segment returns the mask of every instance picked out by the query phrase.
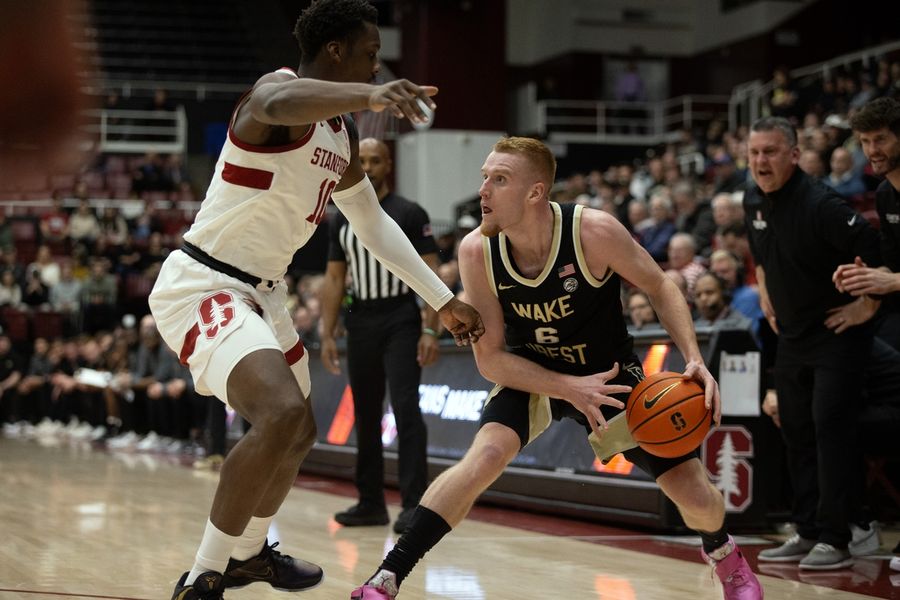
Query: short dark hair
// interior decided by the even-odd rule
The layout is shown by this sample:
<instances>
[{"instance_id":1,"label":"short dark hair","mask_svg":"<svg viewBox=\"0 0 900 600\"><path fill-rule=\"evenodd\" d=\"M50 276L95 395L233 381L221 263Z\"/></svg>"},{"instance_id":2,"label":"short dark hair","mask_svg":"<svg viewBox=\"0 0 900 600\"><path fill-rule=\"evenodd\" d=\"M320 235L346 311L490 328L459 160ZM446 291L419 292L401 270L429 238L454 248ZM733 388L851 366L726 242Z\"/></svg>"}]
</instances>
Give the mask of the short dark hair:
<instances>
[{"instance_id":1,"label":"short dark hair","mask_svg":"<svg viewBox=\"0 0 900 600\"><path fill-rule=\"evenodd\" d=\"M896 135L900 135L900 102L890 97L880 97L869 102L850 118L850 126L853 131L866 133L886 127Z\"/></svg>"},{"instance_id":2,"label":"short dark hair","mask_svg":"<svg viewBox=\"0 0 900 600\"><path fill-rule=\"evenodd\" d=\"M718 287L724 303L729 306L733 298L733 294L726 281L717 274L711 271L707 271L698 277L697 282L704 278L712 278Z\"/></svg>"},{"instance_id":3,"label":"short dark hair","mask_svg":"<svg viewBox=\"0 0 900 600\"><path fill-rule=\"evenodd\" d=\"M769 116L761 118L754 122L751 127L751 132L781 131L788 143L790 147L796 146L798 142L797 134L793 125L786 118Z\"/></svg>"},{"instance_id":4,"label":"short dark hair","mask_svg":"<svg viewBox=\"0 0 900 600\"><path fill-rule=\"evenodd\" d=\"M364 28L366 23L377 24L378 11L366 0L314 0L312 4L302 11L295 25L294 36L297 40L301 51L301 64L310 64L325 44L335 40L345 40L352 41Z\"/></svg>"}]
</instances>

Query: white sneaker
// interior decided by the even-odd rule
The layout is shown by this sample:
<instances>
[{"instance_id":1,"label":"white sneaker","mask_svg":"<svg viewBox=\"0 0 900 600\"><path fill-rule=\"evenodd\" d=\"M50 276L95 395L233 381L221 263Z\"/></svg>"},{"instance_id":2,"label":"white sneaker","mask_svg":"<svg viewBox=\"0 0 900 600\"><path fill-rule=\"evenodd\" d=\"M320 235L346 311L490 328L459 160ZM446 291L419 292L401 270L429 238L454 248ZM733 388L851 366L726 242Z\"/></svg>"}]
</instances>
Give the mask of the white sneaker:
<instances>
[{"instance_id":1,"label":"white sneaker","mask_svg":"<svg viewBox=\"0 0 900 600\"><path fill-rule=\"evenodd\" d=\"M89 438L94 428L88 423L84 422L76 427L75 429L70 432L70 438L78 440L85 440Z\"/></svg>"},{"instance_id":2,"label":"white sneaker","mask_svg":"<svg viewBox=\"0 0 900 600\"><path fill-rule=\"evenodd\" d=\"M185 443L180 440L175 439L170 442L164 446L163 451L169 454L179 454L182 450Z\"/></svg>"},{"instance_id":3,"label":"white sneaker","mask_svg":"<svg viewBox=\"0 0 900 600\"><path fill-rule=\"evenodd\" d=\"M890 561L889 566L891 570L900 571L900 557L896 556L892 557Z\"/></svg>"},{"instance_id":4,"label":"white sneaker","mask_svg":"<svg viewBox=\"0 0 900 600\"><path fill-rule=\"evenodd\" d=\"M3 423L3 435L10 438L16 438L20 437L21 432L20 427L18 423Z\"/></svg>"},{"instance_id":5,"label":"white sneaker","mask_svg":"<svg viewBox=\"0 0 900 600\"><path fill-rule=\"evenodd\" d=\"M135 445L135 450L139 452L150 452L159 450L161 445L160 437L155 432L151 431Z\"/></svg>"},{"instance_id":6,"label":"white sneaker","mask_svg":"<svg viewBox=\"0 0 900 600\"><path fill-rule=\"evenodd\" d=\"M91 441L97 441L101 439L106 433L106 427L103 425L98 425L92 429L89 436L88 436Z\"/></svg>"},{"instance_id":7,"label":"white sneaker","mask_svg":"<svg viewBox=\"0 0 900 600\"><path fill-rule=\"evenodd\" d=\"M873 555L879 552L881 545L880 534L876 520L869 523L869 530L864 529L852 523L850 527L852 538L848 545L848 548L852 556L857 557Z\"/></svg>"},{"instance_id":8,"label":"white sneaker","mask_svg":"<svg viewBox=\"0 0 900 600\"><path fill-rule=\"evenodd\" d=\"M129 431L106 441L107 442L107 447L114 450L120 450L133 448L139 442L139 436L133 431Z\"/></svg>"}]
</instances>

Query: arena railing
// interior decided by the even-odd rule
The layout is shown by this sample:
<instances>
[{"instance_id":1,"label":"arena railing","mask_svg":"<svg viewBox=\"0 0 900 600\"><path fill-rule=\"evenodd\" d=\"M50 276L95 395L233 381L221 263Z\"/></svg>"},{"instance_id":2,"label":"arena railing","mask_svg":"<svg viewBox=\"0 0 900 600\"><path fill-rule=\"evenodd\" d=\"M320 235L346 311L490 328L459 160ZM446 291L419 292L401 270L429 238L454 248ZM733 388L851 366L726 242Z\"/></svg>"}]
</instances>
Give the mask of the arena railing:
<instances>
[{"instance_id":1,"label":"arena railing","mask_svg":"<svg viewBox=\"0 0 900 600\"><path fill-rule=\"evenodd\" d=\"M704 126L715 118L726 118L729 97L713 95L686 95L662 101L652 102L634 102L559 100L549 99L536 102L537 131L551 142L596 143L630 145L650 145L680 140L682 129L692 130L698 126Z\"/></svg>"},{"instance_id":2,"label":"arena railing","mask_svg":"<svg viewBox=\"0 0 900 600\"><path fill-rule=\"evenodd\" d=\"M868 68L871 62L893 53L900 53L900 41L895 41L839 56L829 60L789 71L790 79L802 87L817 80L822 80L838 70L851 68ZM768 114L767 100L774 87L774 80L764 81L758 79L737 85L733 90L728 105L729 129L733 131L742 126L748 126L756 120Z\"/></svg>"},{"instance_id":3,"label":"arena railing","mask_svg":"<svg viewBox=\"0 0 900 600\"><path fill-rule=\"evenodd\" d=\"M84 131L98 140L98 150L107 153L175 153L184 154L187 149L187 118L183 106L179 106L173 111L118 110L104 109L89 110L84 113L88 120L83 126Z\"/></svg>"}]
</instances>

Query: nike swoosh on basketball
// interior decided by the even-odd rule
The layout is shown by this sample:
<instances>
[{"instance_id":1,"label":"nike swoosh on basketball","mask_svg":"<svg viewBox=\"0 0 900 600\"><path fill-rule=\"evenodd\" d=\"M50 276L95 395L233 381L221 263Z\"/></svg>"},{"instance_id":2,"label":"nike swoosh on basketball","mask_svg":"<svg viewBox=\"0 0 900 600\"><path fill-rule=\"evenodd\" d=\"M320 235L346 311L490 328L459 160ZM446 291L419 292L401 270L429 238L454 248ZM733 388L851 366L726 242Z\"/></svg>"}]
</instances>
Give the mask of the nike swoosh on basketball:
<instances>
[{"instance_id":1,"label":"nike swoosh on basketball","mask_svg":"<svg viewBox=\"0 0 900 600\"><path fill-rule=\"evenodd\" d=\"M648 410L652 408L666 393L681 383L679 381L668 386L659 392L652 398L644 397L644 408Z\"/></svg>"},{"instance_id":2,"label":"nike swoosh on basketball","mask_svg":"<svg viewBox=\"0 0 900 600\"><path fill-rule=\"evenodd\" d=\"M499 290L506 290L515 287L515 284L511 285L509 285L499 284L498 287Z\"/></svg>"}]
</instances>

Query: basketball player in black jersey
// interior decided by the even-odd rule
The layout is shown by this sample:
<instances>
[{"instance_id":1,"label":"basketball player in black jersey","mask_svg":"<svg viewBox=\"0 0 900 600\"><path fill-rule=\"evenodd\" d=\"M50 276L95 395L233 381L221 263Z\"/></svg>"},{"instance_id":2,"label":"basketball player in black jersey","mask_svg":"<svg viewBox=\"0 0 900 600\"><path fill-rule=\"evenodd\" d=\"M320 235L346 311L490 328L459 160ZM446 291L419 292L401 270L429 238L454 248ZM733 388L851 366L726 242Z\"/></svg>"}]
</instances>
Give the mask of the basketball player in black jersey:
<instances>
[{"instance_id":1,"label":"basketball player in black jersey","mask_svg":"<svg viewBox=\"0 0 900 600\"><path fill-rule=\"evenodd\" d=\"M679 290L615 218L601 211L549 202L547 197L555 175L555 159L543 142L526 138L504 138L495 145L482 168L483 182L480 190L483 224L462 241L459 260L463 284L471 303L482 315L486 333L473 348L480 372L497 385L483 411L480 429L464 459L437 478L426 492L407 529L371 579L351 594L351 600L392 600L417 561L466 516L477 497L495 481L520 450L549 426L551 419L574 418L585 426L585 432L597 452L609 419L624 406L628 391L643 378L642 367L633 352L620 301L620 275L646 292L662 323L687 361L684 377L696 380L706 389L706 404L720 422L719 387L703 362L695 337L689 310ZM677 459L662 459L632 447L624 456L655 477L661 488L678 507L687 525L701 534L704 556L716 569L727 600L755 600L764 597L759 582L724 527L724 503L721 494L711 485L695 451Z\"/></svg>"}]
</instances>

